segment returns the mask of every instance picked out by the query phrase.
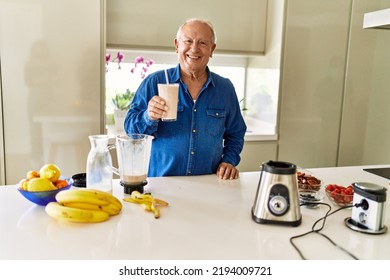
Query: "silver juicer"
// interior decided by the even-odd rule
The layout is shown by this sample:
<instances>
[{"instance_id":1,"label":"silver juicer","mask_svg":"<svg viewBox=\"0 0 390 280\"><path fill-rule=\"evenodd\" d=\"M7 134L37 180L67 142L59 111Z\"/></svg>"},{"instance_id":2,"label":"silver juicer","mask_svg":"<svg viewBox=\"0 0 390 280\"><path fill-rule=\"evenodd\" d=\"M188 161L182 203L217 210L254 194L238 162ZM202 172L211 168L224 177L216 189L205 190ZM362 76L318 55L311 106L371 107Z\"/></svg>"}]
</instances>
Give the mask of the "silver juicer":
<instances>
[{"instance_id":1,"label":"silver juicer","mask_svg":"<svg viewBox=\"0 0 390 280\"><path fill-rule=\"evenodd\" d=\"M270 161L263 163L254 204L252 208L252 218L255 222L263 224L282 224L286 225L297 226L301 224L302 214L301 216L297 176L296 171L296 165L287 162L277 161Z\"/></svg>"},{"instance_id":2,"label":"silver juicer","mask_svg":"<svg viewBox=\"0 0 390 280\"><path fill-rule=\"evenodd\" d=\"M354 191L352 214L350 218L345 219L345 224L350 228L354 230L366 233L377 234L385 233L388 229L384 224L384 219L386 196L386 188L376 184L365 182L356 182L352 184Z\"/></svg>"}]
</instances>

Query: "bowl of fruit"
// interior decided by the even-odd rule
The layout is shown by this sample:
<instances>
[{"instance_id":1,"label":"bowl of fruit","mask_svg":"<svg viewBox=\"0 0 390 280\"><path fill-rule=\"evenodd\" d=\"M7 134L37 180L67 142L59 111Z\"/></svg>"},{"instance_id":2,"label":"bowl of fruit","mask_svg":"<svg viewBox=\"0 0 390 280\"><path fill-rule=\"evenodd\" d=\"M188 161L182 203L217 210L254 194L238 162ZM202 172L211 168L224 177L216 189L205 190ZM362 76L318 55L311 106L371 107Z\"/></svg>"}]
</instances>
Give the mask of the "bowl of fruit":
<instances>
[{"instance_id":1,"label":"bowl of fruit","mask_svg":"<svg viewBox=\"0 0 390 280\"><path fill-rule=\"evenodd\" d=\"M60 170L57 165L51 164L47 164L42 166L39 171L35 170L28 171L26 177L19 182L18 186L18 190L25 198L34 203L41 206L46 206L50 202L56 201L56 196L60 191L68 189L73 185L73 179L62 176Z\"/></svg>"},{"instance_id":2,"label":"bowl of fruit","mask_svg":"<svg viewBox=\"0 0 390 280\"><path fill-rule=\"evenodd\" d=\"M330 201L334 204L338 206L343 207L352 206L354 193L353 185L343 186L335 184L329 184L325 186L325 192Z\"/></svg>"}]
</instances>

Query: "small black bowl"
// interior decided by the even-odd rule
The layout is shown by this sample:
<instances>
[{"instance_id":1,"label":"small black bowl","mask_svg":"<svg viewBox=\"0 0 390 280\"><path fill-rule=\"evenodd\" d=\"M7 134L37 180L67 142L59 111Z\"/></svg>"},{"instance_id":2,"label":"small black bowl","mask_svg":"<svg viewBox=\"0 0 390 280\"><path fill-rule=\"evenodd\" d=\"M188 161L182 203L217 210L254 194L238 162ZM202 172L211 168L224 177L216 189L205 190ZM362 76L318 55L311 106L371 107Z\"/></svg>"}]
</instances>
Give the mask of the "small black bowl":
<instances>
[{"instance_id":1,"label":"small black bowl","mask_svg":"<svg viewBox=\"0 0 390 280\"><path fill-rule=\"evenodd\" d=\"M85 188L86 186L86 173L80 173L72 176L73 182L73 186L76 187Z\"/></svg>"}]
</instances>

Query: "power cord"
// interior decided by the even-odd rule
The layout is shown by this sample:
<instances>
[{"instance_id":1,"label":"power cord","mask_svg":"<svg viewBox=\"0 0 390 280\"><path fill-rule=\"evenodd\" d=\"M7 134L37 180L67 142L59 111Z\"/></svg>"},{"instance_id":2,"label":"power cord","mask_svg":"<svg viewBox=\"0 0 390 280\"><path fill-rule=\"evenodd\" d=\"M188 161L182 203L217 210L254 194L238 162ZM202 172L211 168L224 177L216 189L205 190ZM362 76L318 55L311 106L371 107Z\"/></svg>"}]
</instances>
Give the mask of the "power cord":
<instances>
[{"instance_id":1,"label":"power cord","mask_svg":"<svg viewBox=\"0 0 390 280\"><path fill-rule=\"evenodd\" d=\"M362 203L357 203L353 205L341 207L331 212L332 209L330 205L326 203L318 202L305 202L307 203L303 203L299 206L308 205L314 206L313 205L313 204L318 205L324 205L328 207L329 207L329 209L326 213L324 217L321 218L314 222L314 223L311 230L305 233L291 237L290 242L295 249L303 260L307 260L306 259L302 253L293 241L293 240L307 235L313 233L319 234L321 236L327 239L330 243L349 255L350 256L354 259L357 260L359 259L347 250L340 246L336 243L330 238L324 234L320 232L324 227L325 226L326 218L335 213L341 210L354 207L362 207ZM322 220L322 224L317 230L316 228L317 224L321 222Z\"/></svg>"}]
</instances>

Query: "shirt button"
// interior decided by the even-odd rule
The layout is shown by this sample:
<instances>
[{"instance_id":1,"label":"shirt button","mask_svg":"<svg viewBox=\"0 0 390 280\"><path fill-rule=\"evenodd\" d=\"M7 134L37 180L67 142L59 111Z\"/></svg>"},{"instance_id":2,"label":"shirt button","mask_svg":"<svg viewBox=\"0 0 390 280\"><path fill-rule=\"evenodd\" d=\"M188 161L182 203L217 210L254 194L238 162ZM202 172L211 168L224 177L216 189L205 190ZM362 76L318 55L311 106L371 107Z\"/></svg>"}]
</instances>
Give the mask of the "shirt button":
<instances>
[{"instance_id":1,"label":"shirt button","mask_svg":"<svg viewBox=\"0 0 390 280\"><path fill-rule=\"evenodd\" d=\"M197 131L194 129L191 131L194 133Z\"/></svg>"},{"instance_id":2,"label":"shirt button","mask_svg":"<svg viewBox=\"0 0 390 280\"><path fill-rule=\"evenodd\" d=\"M194 151L191 151L191 155L194 155L195 154Z\"/></svg>"},{"instance_id":3,"label":"shirt button","mask_svg":"<svg viewBox=\"0 0 390 280\"><path fill-rule=\"evenodd\" d=\"M198 111L196 110L198 109L194 109L194 112Z\"/></svg>"},{"instance_id":4,"label":"shirt button","mask_svg":"<svg viewBox=\"0 0 390 280\"><path fill-rule=\"evenodd\" d=\"M219 116L219 113L216 113L216 116Z\"/></svg>"}]
</instances>

